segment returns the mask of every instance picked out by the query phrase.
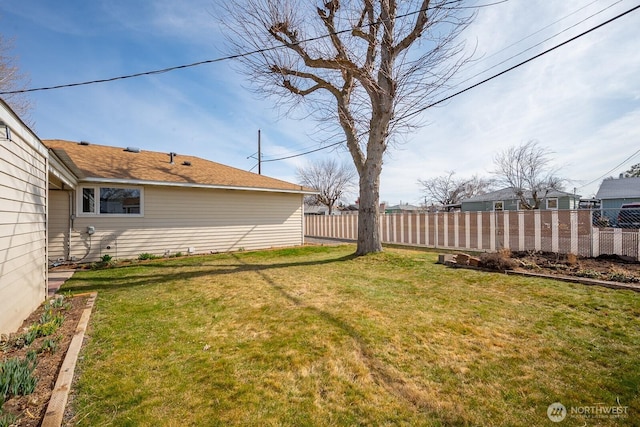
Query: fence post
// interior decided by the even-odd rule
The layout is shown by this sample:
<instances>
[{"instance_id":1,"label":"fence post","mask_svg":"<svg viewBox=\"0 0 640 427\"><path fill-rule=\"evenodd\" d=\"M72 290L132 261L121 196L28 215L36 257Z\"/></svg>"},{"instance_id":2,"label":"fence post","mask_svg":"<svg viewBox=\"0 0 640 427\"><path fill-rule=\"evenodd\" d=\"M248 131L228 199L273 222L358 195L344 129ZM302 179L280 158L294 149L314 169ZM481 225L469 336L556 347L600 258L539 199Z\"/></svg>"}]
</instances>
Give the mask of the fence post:
<instances>
[{"instance_id":1,"label":"fence post","mask_svg":"<svg viewBox=\"0 0 640 427\"><path fill-rule=\"evenodd\" d=\"M449 220L448 222L449 217L448 213L444 212L442 213L443 217L443 239L444 243L443 243L445 247L450 247L448 236L449 224Z\"/></svg>"},{"instance_id":2,"label":"fence post","mask_svg":"<svg viewBox=\"0 0 640 427\"><path fill-rule=\"evenodd\" d=\"M510 215L508 210L504 210L503 213L503 247L507 249L510 249L510 236L509 219L509 215Z\"/></svg>"},{"instance_id":3,"label":"fence post","mask_svg":"<svg viewBox=\"0 0 640 427\"><path fill-rule=\"evenodd\" d=\"M541 251L542 246L541 243L541 225L542 227L541 220L540 212L539 210L533 210L534 218L534 250L537 251Z\"/></svg>"},{"instance_id":4,"label":"fence post","mask_svg":"<svg viewBox=\"0 0 640 427\"><path fill-rule=\"evenodd\" d=\"M483 241L482 222L482 218L483 212L477 212L476 220L477 224L477 231L478 249L482 249L483 245Z\"/></svg>"},{"instance_id":5,"label":"fence post","mask_svg":"<svg viewBox=\"0 0 640 427\"><path fill-rule=\"evenodd\" d=\"M591 237L591 257L596 257L600 255L599 246L600 228L595 227L591 227L592 232Z\"/></svg>"},{"instance_id":6,"label":"fence post","mask_svg":"<svg viewBox=\"0 0 640 427\"><path fill-rule=\"evenodd\" d=\"M558 253L559 249L559 225L558 210L551 210L551 225L552 253Z\"/></svg>"},{"instance_id":7,"label":"fence post","mask_svg":"<svg viewBox=\"0 0 640 427\"><path fill-rule=\"evenodd\" d=\"M458 248L462 245L460 245L459 236L459 212L454 212L454 247Z\"/></svg>"},{"instance_id":8,"label":"fence post","mask_svg":"<svg viewBox=\"0 0 640 427\"><path fill-rule=\"evenodd\" d=\"M465 248L467 249L471 249L470 236L470 212L465 212Z\"/></svg>"},{"instance_id":9,"label":"fence post","mask_svg":"<svg viewBox=\"0 0 640 427\"><path fill-rule=\"evenodd\" d=\"M615 228L613 237L614 251L615 254L622 254L623 244L623 240L622 242L623 236L622 229L620 228Z\"/></svg>"},{"instance_id":10,"label":"fence post","mask_svg":"<svg viewBox=\"0 0 640 427\"><path fill-rule=\"evenodd\" d=\"M434 214L434 248L438 248L439 239L437 238L439 237L438 234L439 229L438 224L438 213L437 210Z\"/></svg>"},{"instance_id":11,"label":"fence post","mask_svg":"<svg viewBox=\"0 0 640 427\"><path fill-rule=\"evenodd\" d=\"M489 247L490 251L495 252L496 248L496 217L497 211L492 211L489 217L490 228L489 233L490 231L490 245Z\"/></svg>"},{"instance_id":12,"label":"fence post","mask_svg":"<svg viewBox=\"0 0 640 427\"><path fill-rule=\"evenodd\" d=\"M525 215L524 211L518 211L518 229L519 241L518 250L520 251L524 251L525 249Z\"/></svg>"},{"instance_id":13,"label":"fence post","mask_svg":"<svg viewBox=\"0 0 640 427\"><path fill-rule=\"evenodd\" d=\"M425 246L429 246L430 239L429 238L429 223L430 215L429 213L425 213Z\"/></svg>"},{"instance_id":14,"label":"fence post","mask_svg":"<svg viewBox=\"0 0 640 427\"><path fill-rule=\"evenodd\" d=\"M579 252L578 247L578 211L574 210L570 210L570 236L571 240L570 249L571 253L578 255Z\"/></svg>"}]
</instances>

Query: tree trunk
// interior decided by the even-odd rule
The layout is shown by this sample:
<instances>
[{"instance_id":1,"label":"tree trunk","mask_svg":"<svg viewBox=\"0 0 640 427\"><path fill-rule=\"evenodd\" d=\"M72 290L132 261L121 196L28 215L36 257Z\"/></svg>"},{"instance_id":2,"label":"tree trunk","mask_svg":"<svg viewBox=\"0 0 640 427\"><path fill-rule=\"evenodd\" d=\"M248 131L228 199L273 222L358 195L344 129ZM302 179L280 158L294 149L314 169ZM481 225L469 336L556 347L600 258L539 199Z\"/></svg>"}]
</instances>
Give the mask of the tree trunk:
<instances>
[{"instance_id":1,"label":"tree trunk","mask_svg":"<svg viewBox=\"0 0 640 427\"><path fill-rule=\"evenodd\" d=\"M379 197L379 186L382 161L376 162L368 159L360 176L359 195L358 238L356 254L358 256L382 251L380 232Z\"/></svg>"}]
</instances>

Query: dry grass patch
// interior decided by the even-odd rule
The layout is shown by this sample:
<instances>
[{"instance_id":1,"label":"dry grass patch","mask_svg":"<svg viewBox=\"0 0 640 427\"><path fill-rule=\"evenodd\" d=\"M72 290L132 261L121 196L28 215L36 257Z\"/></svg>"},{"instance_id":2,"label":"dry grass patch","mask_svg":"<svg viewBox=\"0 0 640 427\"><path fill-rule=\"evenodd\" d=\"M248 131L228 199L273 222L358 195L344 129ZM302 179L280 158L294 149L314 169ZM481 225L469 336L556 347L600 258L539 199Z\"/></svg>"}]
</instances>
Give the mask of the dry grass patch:
<instances>
[{"instance_id":1,"label":"dry grass patch","mask_svg":"<svg viewBox=\"0 0 640 427\"><path fill-rule=\"evenodd\" d=\"M640 363L636 357L640 344L640 294L550 281L446 268L435 264L436 254L394 249L361 258L352 258L353 246L316 247L176 259L114 269L79 273L65 287L74 291L99 290L90 339L83 353L74 420L81 425L419 425L539 425L547 422L547 405L560 400L567 407L619 401L629 407L629 422L640 414ZM620 425L620 420L597 420L602 425ZM571 419L566 425L583 424L584 420Z\"/></svg>"}]
</instances>

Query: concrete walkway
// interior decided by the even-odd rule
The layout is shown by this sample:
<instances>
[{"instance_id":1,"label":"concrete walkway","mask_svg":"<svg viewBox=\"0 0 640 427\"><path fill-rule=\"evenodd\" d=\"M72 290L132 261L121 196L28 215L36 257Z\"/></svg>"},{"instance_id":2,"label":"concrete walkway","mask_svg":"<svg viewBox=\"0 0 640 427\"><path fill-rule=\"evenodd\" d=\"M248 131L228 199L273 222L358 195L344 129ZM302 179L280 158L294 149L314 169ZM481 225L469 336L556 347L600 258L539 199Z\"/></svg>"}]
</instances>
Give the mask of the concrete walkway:
<instances>
[{"instance_id":1,"label":"concrete walkway","mask_svg":"<svg viewBox=\"0 0 640 427\"><path fill-rule=\"evenodd\" d=\"M50 270L48 273L48 297L53 296L59 289L65 281L72 277L75 271L76 270Z\"/></svg>"}]
</instances>

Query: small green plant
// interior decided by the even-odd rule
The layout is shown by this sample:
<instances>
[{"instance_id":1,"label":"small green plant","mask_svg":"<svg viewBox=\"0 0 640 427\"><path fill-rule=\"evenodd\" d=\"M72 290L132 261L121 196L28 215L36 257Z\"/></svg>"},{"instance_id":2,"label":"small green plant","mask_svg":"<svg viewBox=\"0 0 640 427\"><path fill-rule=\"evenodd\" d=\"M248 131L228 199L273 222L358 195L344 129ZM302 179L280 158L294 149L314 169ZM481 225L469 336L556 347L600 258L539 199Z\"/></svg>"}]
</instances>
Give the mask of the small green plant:
<instances>
[{"instance_id":1,"label":"small green plant","mask_svg":"<svg viewBox=\"0 0 640 427\"><path fill-rule=\"evenodd\" d=\"M10 414L3 414L1 408L0 409L0 427L8 427L14 424L17 419L16 415ZM1 399L0 403L2 403Z\"/></svg>"},{"instance_id":2,"label":"small green plant","mask_svg":"<svg viewBox=\"0 0 640 427\"><path fill-rule=\"evenodd\" d=\"M107 254L101 256L100 261L96 263L92 263L91 266L92 269L98 269L108 267L110 267L116 264L116 262L111 255Z\"/></svg>"},{"instance_id":3,"label":"small green plant","mask_svg":"<svg viewBox=\"0 0 640 427\"><path fill-rule=\"evenodd\" d=\"M183 255L183 253L179 251L180 252L177 252L172 256L177 257L182 257Z\"/></svg>"},{"instance_id":4,"label":"small green plant","mask_svg":"<svg viewBox=\"0 0 640 427\"><path fill-rule=\"evenodd\" d=\"M618 269L612 268L606 276L607 280L620 282L625 283L635 283L640 282L640 278L637 277L632 274L626 272Z\"/></svg>"},{"instance_id":5,"label":"small green plant","mask_svg":"<svg viewBox=\"0 0 640 427\"><path fill-rule=\"evenodd\" d=\"M149 253L142 253L138 255L138 260L150 260L158 258L156 255Z\"/></svg>"},{"instance_id":6,"label":"small green plant","mask_svg":"<svg viewBox=\"0 0 640 427\"><path fill-rule=\"evenodd\" d=\"M45 306L45 310L49 307L53 309L67 309L71 306L70 305L65 299L64 295L57 295L56 297L49 300Z\"/></svg>"},{"instance_id":7,"label":"small green plant","mask_svg":"<svg viewBox=\"0 0 640 427\"><path fill-rule=\"evenodd\" d=\"M39 351L39 353L53 353L57 350L58 344L59 339L60 341L60 336L53 338L47 338L43 341Z\"/></svg>"},{"instance_id":8,"label":"small green plant","mask_svg":"<svg viewBox=\"0 0 640 427\"><path fill-rule=\"evenodd\" d=\"M588 278L592 278L597 279L602 278L602 274L599 272L595 270L589 269L581 269L575 273L576 276Z\"/></svg>"},{"instance_id":9,"label":"small green plant","mask_svg":"<svg viewBox=\"0 0 640 427\"><path fill-rule=\"evenodd\" d=\"M16 357L11 358L0 364L0 395L4 401L11 396L27 395L33 393L37 383L37 379L33 374L36 364L36 358L37 356L35 352L28 352L25 359L20 359Z\"/></svg>"}]
</instances>

